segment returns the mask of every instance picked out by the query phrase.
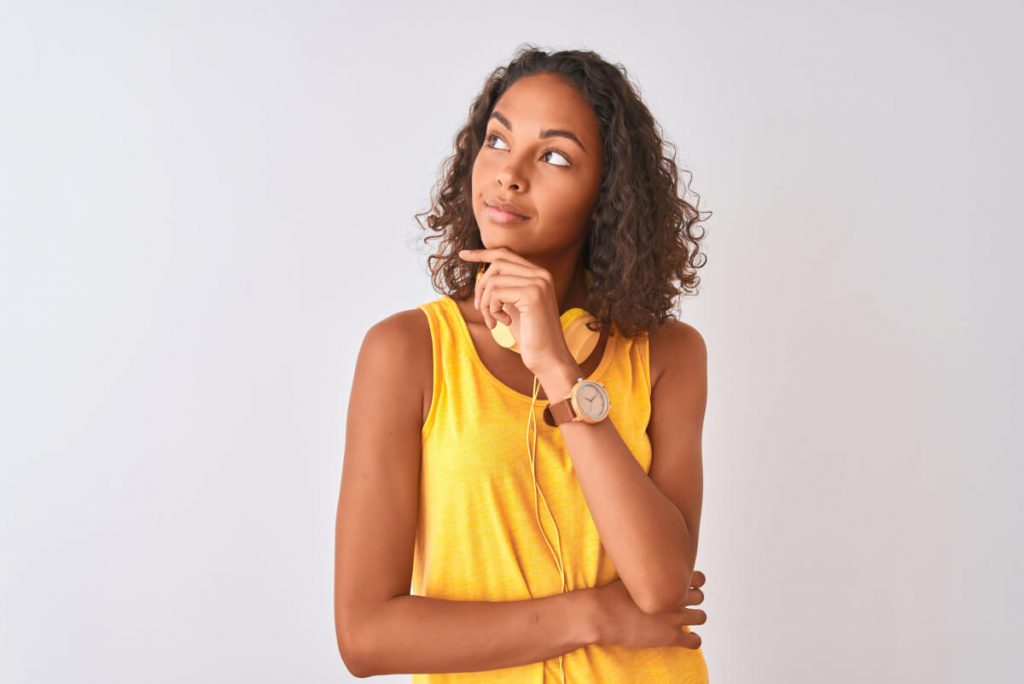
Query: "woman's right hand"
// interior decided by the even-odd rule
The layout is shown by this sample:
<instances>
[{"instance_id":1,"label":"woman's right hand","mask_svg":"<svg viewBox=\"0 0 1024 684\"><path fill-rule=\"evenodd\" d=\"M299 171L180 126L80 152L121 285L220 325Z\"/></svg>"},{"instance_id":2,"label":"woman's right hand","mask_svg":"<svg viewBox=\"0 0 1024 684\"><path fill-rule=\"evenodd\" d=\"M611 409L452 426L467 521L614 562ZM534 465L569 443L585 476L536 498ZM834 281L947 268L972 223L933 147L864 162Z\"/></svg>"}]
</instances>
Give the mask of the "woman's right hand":
<instances>
[{"instance_id":1,"label":"woman's right hand","mask_svg":"<svg viewBox=\"0 0 1024 684\"><path fill-rule=\"evenodd\" d=\"M683 625L705 624L706 614L703 610L684 607L703 603L704 595L700 588L706 579L702 572L694 571L686 598L672 610L653 614L646 613L637 606L620 578L604 586L595 588L601 624L598 643L615 644L633 647L679 646L695 649L701 647L701 638L697 633L682 630Z\"/></svg>"}]
</instances>

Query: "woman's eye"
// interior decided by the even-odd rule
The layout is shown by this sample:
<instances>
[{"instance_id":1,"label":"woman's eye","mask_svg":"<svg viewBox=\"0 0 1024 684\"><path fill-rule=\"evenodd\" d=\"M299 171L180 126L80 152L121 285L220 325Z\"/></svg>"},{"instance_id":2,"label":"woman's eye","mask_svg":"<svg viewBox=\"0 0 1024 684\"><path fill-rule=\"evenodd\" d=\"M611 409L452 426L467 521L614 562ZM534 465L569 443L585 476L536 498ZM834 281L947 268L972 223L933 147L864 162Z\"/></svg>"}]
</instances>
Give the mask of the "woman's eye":
<instances>
[{"instance_id":1,"label":"woman's eye","mask_svg":"<svg viewBox=\"0 0 1024 684\"><path fill-rule=\"evenodd\" d=\"M545 157L550 154L555 154L562 158L565 163L556 163L552 165L566 167L571 165L566 157L562 153L555 150L548 150L543 153L542 157ZM493 133L486 135L485 144L489 147L497 149L505 149L496 147L490 143L491 140L497 140L504 143L501 137Z\"/></svg>"},{"instance_id":2,"label":"woman's eye","mask_svg":"<svg viewBox=\"0 0 1024 684\"><path fill-rule=\"evenodd\" d=\"M485 142L490 140L493 139L501 140L501 138L494 134L489 134L487 137ZM487 145L492 147L494 146L492 145Z\"/></svg>"},{"instance_id":3,"label":"woman's eye","mask_svg":"<svg viewBox=\"0 0 1024 684\"><path fill-rule=\"evenodd\" d=\"M549 150L544 153L545 156L549 154L555 154L562 158L567 163L561 164L554 164L557 166L569 166L568 160L566 157L556 150Z\"/></svg>"}]
</instances>

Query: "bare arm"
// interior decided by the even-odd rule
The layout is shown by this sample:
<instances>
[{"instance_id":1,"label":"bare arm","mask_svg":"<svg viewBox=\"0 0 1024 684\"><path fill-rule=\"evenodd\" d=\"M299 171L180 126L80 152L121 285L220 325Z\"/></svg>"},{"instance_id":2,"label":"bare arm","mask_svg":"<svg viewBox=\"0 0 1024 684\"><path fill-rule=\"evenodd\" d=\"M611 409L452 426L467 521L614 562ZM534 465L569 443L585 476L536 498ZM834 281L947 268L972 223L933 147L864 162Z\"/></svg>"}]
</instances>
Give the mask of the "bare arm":
<instances>
[{"instance_id":1,"label":"bare arm","mask_svg":"<svg viewBox=\"0 0 1024 684\"><path fill-rule=\"evenodd\" d=\"M400 596L387 601L365 625L353 673L359 676L403 673L467 672L509 667L549 659L598 641L596 621L592 614L588 588L542 598L500 602L446 600L419 596Z\"/></svg>"},{"instance_id":2,"label":"bare arm","mask_svg":"<svg viewBox=\"0 0 1024 684\"><path fill-rule=\"evenodd\" d=\"M706 345L694 327L671 318L651 339L652 360L656 351L662 370L653 380L650 421L648 429L652 451L651 473L645 473L610 419L594 425L570 422L559 426L573 462L574 468L603 545L635 602L648 614L672 609L687 597L696 558L702 500L702 469L701 438L706 402ZM537 373L547 396L565 396L583 371L570 355Z\"/></svg>"},{"instance_id":3,"label":"bare arm","mask_svg":"<svg viewBox=\"0 0 1024 684\"><path fill-rule=\"evenodd\" d=\"M430 336L426 318L420 310L408 310L377 323L367 333L359 353L349 405L343 470L336 525L335 572L335 622L339 652L349 671L360 677L379 674L478 671L518 665L552 658L598 640L598 609L593 588L536 599L503 602L461 601L409 595L419 497L420 441L425 402L429 403L432 365Z\"/></svg>"}]
</instances>

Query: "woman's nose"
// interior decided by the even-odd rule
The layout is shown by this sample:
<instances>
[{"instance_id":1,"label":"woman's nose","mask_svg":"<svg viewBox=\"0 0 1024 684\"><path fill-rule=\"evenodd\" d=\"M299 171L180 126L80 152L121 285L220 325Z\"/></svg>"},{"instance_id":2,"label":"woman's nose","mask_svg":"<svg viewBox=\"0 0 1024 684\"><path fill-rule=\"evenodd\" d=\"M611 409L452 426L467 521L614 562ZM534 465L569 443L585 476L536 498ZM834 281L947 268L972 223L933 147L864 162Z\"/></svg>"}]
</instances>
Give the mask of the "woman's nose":
<instances>
[{"instance_id":1,"label":"woman's nose","mask_svg":"<svg viewBox=\"0 0 1024 684\"><path fill-rule=\"evenodd\" d=\"M500 185L507 188L521 190L525 189L526 182L524 177L517 170L513 165L507 165L501 169L497 175L497 180Z\"/></svg>"}]
</instances>

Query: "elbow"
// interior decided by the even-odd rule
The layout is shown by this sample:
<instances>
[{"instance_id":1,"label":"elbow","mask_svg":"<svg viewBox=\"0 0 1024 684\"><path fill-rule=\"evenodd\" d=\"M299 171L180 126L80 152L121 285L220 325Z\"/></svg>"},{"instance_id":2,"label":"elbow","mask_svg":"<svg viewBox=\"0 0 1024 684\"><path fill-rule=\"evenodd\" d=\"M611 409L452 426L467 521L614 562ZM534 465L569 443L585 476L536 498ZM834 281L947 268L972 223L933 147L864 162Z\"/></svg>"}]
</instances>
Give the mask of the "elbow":
<instances>
[{"instance_id":1,"label":"elbow","mask_svg":"<svg viewBox=\"0 0 1024 684\"><path fill-rule=\"evenodd\" d=\"M335 610L335 625L338 651L345 666L352 676L360 679L395 672L382 669L382 663L386 665L389 659L385 649L386 639L381 639L381 630L385 623L380 620L387 604L376 601L363 602L350 601L337 604Z\"/></svg>"},{"instance_id":2,"label":"elbow","mask_svg":"<svg viewBox=\"0 0 1024 684\"><path fill-rule=\"evenodd\" d=\"M364 678L373 674L365 667L361 656L350 642L339 639L338 644L339 654L346 668L351 675L356 678Z\"/></svg>"},{"instance_id":3,"label":"elbow","mask_svg":"<svg viewBox=\"0 0 1024 684\"><path fill-rule=\"evenodd\" d=\"M684 607L689 591L692 575L692 569L688 569L682 576L684 581L679 582L680 573L672 573L673 580L667 581L663 580L656 583L649 591L641 593L635 601L638 608L648 614L654 614L680 610Z\"/></svg>"},{"instance_id":4,"label":"elbow","mask_svg":"<svg viewBox=\"0 0 1024 684\"><path fill-rule=\"evenodd\" d=\"M685 600L685 595L681 596L677 594L666 598L662 597L654 597L646 599L642 601L637 601L636 604L645 614L657 614L681 609Z\"/></svg>"},{"instance_id":5,"label":"elbow","mask_svg":"<svg viewBox=\"0 0 1024 684\"><path fill-rule=\"evenodd\" d=\"M339 654L347 670L353 677L364 678L374 675L372 668L368 667L368 660L367 655L360 641L356 637L357 632L360 631L360 625L354 625L349 621L336 623L336 635Z\"/></svg>"}]
</instances>

